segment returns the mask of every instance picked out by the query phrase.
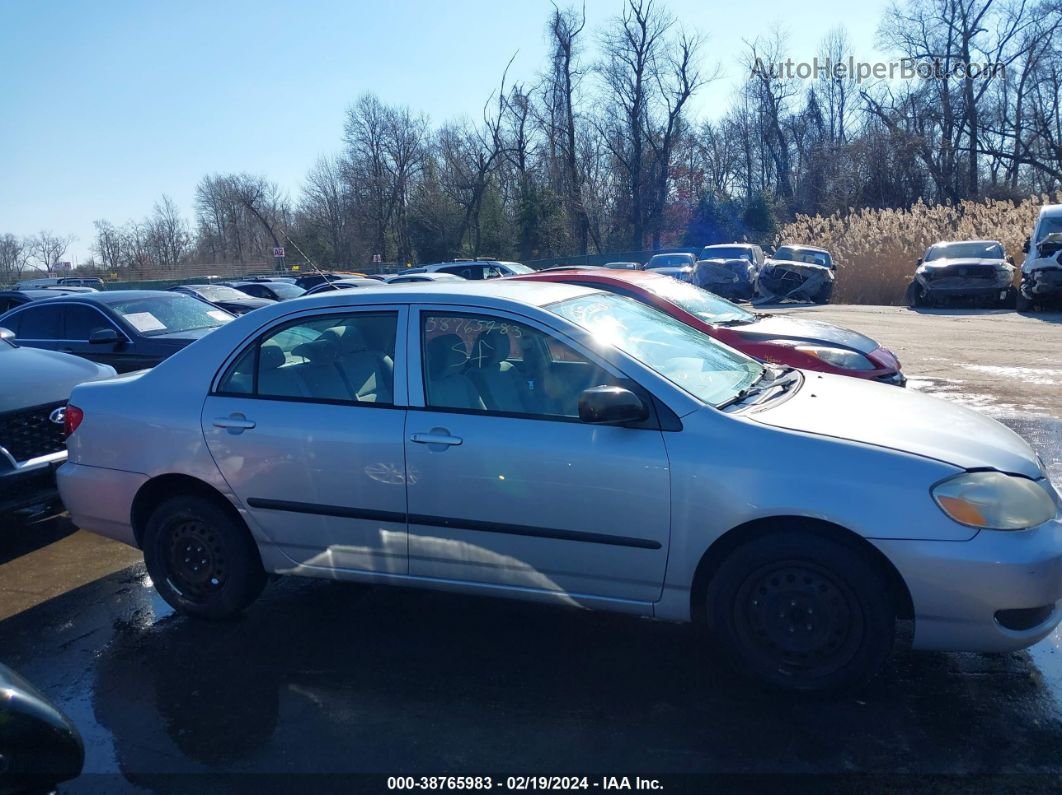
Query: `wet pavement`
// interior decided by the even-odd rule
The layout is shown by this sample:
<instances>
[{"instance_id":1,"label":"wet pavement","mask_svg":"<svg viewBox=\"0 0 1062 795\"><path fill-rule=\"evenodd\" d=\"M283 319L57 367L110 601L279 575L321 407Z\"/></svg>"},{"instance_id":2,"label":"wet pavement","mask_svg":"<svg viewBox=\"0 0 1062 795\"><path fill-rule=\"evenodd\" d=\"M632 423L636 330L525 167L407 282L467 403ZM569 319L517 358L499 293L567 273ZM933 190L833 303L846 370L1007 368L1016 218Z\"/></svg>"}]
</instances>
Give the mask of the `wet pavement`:
<instances>
[{"instance_id":1,"label":"wet pavement","mask_svg":"<svg viewBox=\"0 0 1062 795\"><path fill-rule=\"evenodd\" d=\"M1028 651L1002 655L898 653L865 693L823 701L764 693L727 671L689 628L624 617L469 597L290 578L274 582L244 617L229 623L206 623L177 616L156 596L134 550L80 531L61 518L32 527L6 528L0 543L0 660L22 673L73 719L86 741L85 776L60 788L64 792L225 791L232 785L182 774L308 773L473 774L488 772L632 775L636 773L760 773L900 774L898 788L1062 789L1062 634L1058 631ZM1062 483L1062 420L998 409L995 414L1030 441ZM257 790L270 780L238 778ZM314 783L288 779L290 785L316 791ZM990 406L1009 404L988 392Z\"/></svg>"}]
</instances>

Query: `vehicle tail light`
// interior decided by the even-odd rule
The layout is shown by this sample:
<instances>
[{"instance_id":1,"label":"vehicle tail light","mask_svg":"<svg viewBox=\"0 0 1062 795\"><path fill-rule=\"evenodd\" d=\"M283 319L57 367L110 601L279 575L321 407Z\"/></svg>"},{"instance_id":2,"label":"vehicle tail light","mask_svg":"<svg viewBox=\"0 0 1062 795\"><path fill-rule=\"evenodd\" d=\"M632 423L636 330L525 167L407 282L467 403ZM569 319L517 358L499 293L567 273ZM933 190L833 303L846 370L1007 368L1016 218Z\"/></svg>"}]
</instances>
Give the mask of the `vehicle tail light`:
<instances>
[{"instance_id":1,"label":"vehicle tail light","mask_svg":"<svg viewBox=\"0 0 1062 795\"><path fill-rule=\"evenodd\" d=\"M65 435L69 438L77 429L84 418L84 414L83 410L71 404L68 404L65 411L64 420Z\"/></svg>"}]
</instances>

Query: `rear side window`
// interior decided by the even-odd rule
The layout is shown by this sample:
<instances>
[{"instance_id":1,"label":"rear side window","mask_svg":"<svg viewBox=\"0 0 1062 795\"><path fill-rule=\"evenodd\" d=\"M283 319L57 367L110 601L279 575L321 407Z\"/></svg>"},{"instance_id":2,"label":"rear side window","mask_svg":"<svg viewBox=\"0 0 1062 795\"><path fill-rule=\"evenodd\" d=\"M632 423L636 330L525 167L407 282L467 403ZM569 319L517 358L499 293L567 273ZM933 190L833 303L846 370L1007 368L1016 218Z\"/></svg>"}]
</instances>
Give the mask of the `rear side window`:
<instances>
[{"instance_id":1,"label":"rear side window","mask_svg":"<svg viewBox=\"0 0 1062 795\"><path fill-rule=\"evenodd\" d=\"M224 375L218 389L219 394L252 396L263 398L336 403L393 405L394 375L393 351L397 328L397 312L318 316L304 319L272 329L260 338L243 353Z\"/></svg>"},{"instance_id":2,"label":"rear side window","mask_svg":"<svg viewBox=\"0 0 1062 795\"><path fill-rule=\"evenodd\" d=\"M29 340L47 340L60 339L62 332L62 312L60 307L56 306L29 307L20 313L20 327L16 334L18 338Z\"/></svg>"}]
</instances>

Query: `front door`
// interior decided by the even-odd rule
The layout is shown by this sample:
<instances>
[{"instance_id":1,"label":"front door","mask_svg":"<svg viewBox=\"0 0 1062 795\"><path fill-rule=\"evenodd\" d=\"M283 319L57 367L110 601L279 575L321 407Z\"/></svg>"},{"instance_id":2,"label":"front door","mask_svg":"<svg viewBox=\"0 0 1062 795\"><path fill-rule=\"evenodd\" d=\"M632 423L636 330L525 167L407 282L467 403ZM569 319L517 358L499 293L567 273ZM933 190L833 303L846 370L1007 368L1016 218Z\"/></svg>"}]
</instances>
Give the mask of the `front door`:
<instances>
[{"instance_id":1,"label":"front door","mask_svg":"<svg viewBox=\"0 0 1062 795\"><path fill-rule=\"evenodd\" d=\"M271 328L237 358L203 406L202 425L210 452L232 490L263 532L294 564L318 568L404 574L408 572L403 431L405 421L404 376L395 379L396 330L405 310L375 310L317 313Z\"/></svg>"},{"instance_id":2,"label":"front door","mask_svg":"<svg viewBox=\"0 0 1062 795\"><path fill-rule=\"evenodd\" d=\"M661 432L653 427L629 428L585 424L578 419L578 393L590 386L619 383L621 376L545 329L509 317L424 309L415 322L421 365L410 370L413 404L408 416L405 444L408 472L410 573L417 576L649 603L660 598L668 550L670 522L669 468Z\"/></svg>"}]
</instances>

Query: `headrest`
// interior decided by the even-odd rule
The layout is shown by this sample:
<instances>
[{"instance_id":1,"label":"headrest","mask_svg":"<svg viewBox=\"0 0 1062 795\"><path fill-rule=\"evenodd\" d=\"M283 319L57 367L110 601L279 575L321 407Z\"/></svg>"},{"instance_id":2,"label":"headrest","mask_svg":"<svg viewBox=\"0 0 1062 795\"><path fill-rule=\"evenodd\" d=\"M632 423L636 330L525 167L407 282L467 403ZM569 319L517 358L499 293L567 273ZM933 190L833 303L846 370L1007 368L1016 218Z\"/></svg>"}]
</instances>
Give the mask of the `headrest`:
<instances>
[{"instance_id":1,"label":"headrest","mask_svg":"<svg viewBox=\"0 0 1062 795\"><path fill-rule=\"evenodd\" d=\"M464 342L457 334L445 334L430 340L427 344L427 360L429 364L429 375L437 379L453 374L466 363L468 357Z\"/></svg>"},{"instance_id":2,"label":"headrest","mask_svg":"<svg viewBox=\"0 0 1062 795\"><path fill-rule=\"evenodd\" d=\"M292 354L306 359L315 364L326 364L334 362L339 354L339 347L334 340L320 338L314 341L300 344L293 349Z\"/></svg>"},{"instance_id":3,"label":"headrest","mask_svg":"<svg viewBox=\"0 0 1062 795\"><path fill-rule=\"evenodd\" d=\"M332 341L338 346L339 354L347 354L366 350L368 346L364 336L360 329L348 325L333 327L324 331L319 339Z\"/></svg>"},{"instance_id":4,"label":"headrest","mask_svg":"<svg viewBox=\"0 0 1062 795\"><path fill-rule=\"evenodd\" d=\"M479 368L494 366L506 360L510 353L511 338L502 327L494 327L480 335L476 342L472 357Z\"/></svg>"},{"instance_id":5,"label":"headrest","mask_svg":"<svg viewBox=\"0 0 1062 795\"><path fill-rule=\"evenodd\" d=\"M270 370L279 368L285 361L285 356L282 348L277 343L266 343L261 346L259 358L259 366L260 370Z\"/></svg>"}]
</instances>

